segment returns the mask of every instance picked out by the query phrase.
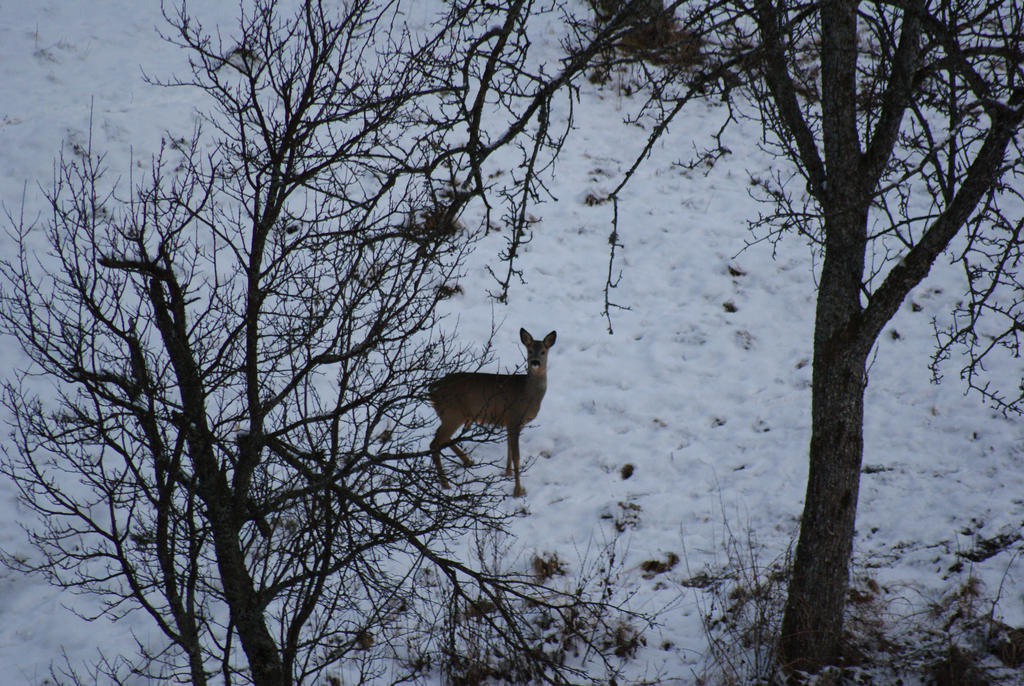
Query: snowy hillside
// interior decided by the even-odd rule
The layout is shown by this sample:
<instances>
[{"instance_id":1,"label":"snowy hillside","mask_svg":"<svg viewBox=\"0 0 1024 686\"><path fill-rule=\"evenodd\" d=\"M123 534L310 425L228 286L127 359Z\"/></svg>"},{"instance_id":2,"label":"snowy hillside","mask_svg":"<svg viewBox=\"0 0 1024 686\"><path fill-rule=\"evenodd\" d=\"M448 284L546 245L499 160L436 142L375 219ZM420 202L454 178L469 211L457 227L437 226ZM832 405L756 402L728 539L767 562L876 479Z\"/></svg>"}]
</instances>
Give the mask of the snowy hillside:
<instances>
[{"instance_id":1,"label":"snowy hillside","mask_svg":"<svg viewBox=\"0 0 1024 686\"><path fill-rule=\"evenodd\" d=\"M754 146L761 132L749 121L732 129L726 142L732 152L704 175L678 166L718 128L721 113L699 104L683 115L627 188L620 203L620 286L613 291L612 334L602 313L613 208L599 201L614 188L648 134L622 118L638 104L612 83L585 84L575 111L576 128L548 184L554 198L532 209L538 221L520 264L526 284L514 283L506 306L487 297L503 236L493 234L478 245L447 314L463 342L484 341L493 322L499 325L496 372L521 364L520 326L539 337L554 329L559 337L549 356L548 390L539 417L523 433L525 499L506 499L503 506L527 512L516 521L509 564L552 552L575 573L588 553L614 540L620 552L619 585L634 592L631 607L658 617L626 671L628 678L691 685L711 670L702 614L713 609L713 590L696 581L730 565L731 539L764 566L783 556L795 539L804 491L810 424L810 364L815 278L814 254L800 237L776 245L754 242L746 224L759 210L750 193L749 175L777 164ZM1019 541L990 557L961 555L1000 535L1017 540L1024 522L1024 439L1019 418L1004 418L962 392L955 358L946 366L946 381L933 385L927 365L934 342L932 319L947 316L962 290L960 273L942 261L887 328L879 343L866 396L865 452L854 559L856 583L876 589L877 617L897 645L914 624L926 625L930 606L971 582L1000 621L1024 627L1024 545ZM164 130L191 130L191 92L147 86L141 74L166 76L183 67L183 55L156 37L162 22L157 4L110 0L84 8L73 2L3 3L0 17L0 197L6 212L34 217L44 210L38 186L48 187L62 145L88 145L88 130L115 172L150 155ZM87 623L71 610L90 613L91 602L0 567L0 672L8 683L45 684L52 661L80 666L102 654L113 657L159 636L143 615ZM0 549L30 557L12 484L0 481ZM502 470L506 447L497 443L477 448L475 458ZM14 340L0 344L0 366L10 371L24 364ZM645 561L679 561L653 573ZM448 475L457 482L461 466L449 461ZM236 7L228 3L221 12L227 22ZM491 172L509 174L498 161ZM11 249L3 234L0 251Z\"/></svg>"}]
</instances>

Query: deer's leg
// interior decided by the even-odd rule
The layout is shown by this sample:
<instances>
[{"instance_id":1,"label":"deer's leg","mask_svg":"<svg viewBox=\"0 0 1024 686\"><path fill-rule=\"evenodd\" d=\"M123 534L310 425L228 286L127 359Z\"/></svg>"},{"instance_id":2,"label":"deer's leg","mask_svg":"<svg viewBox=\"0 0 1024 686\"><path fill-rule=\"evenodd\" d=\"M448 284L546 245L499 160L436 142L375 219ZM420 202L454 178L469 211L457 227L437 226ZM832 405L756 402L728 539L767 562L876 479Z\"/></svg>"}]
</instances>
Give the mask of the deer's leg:
<instances>
[{"instance_id":1,"label":"deer's leg","mask_svg":"<svg viewBox=\"0 0 1024 686\"><path fill-rule=\"evenodd\" d=\"M507 430L507 448L506 471L506 476L510 478L513 474L513 451L512 447L513 439L513 429L509 428Z\"/></svg>"},{"instance_id":2,"label":"deer's leg","mask_svg":"<svg viewBox=\"0 0 1024 686\"><path fill-rule=\"evenodd\" d=\"M474 462L472 460L460 447L453 443L450 446L460 459L465 467L473 466Z\"/></svg>"},{"instance_id":3,"label":"deer's leg","mask_svg":"<svg viewBox=\"0 0 1024 686\"><path fill-rule=\"evenodd\" d=\"M451 437L461 424L446 422L443 417L441 423L437 430L435 436L430 445L431 455L442 488L446 489L451 486L444 474L440 457L441 448L449 441ZM460 453L462 452L453 446Z\"/></svg>"},{"instance_id":4,"label":"deer's leg","mask_svg":"<svg viewBox=\"0 0 1024 686\"><path fill-rule=\"evenodd\" d=\"M510 427L508 433L508 452L507 465L510 462L514 468L514 476L515 484L513 494L514 497L521 497L525 495L525 490L522 486L520 480L520 462L519 439L519 427L513 428Z\"/></svg>"}]
</instances>

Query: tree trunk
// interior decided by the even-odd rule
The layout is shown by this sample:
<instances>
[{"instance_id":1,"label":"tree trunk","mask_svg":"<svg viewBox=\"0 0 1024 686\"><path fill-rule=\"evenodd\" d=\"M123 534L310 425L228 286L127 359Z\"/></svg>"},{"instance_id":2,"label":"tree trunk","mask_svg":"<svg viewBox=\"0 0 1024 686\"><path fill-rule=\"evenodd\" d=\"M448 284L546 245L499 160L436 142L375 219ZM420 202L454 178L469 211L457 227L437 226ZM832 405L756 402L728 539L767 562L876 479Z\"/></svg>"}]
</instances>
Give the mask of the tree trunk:
<instances>
[{"instance_id":1,"label":"tree trunk","mask_svg":"<svg viewBox=\"0 0 1024 686\"><path fill-rule=\"evenodd\" d=\"M780 655L784 668L813 672L839 660L844 606L848 584L863 448L863 412L867 357L875 337L864 330L860 295L866 243L867 210L846 209L825 217L826 248L818 294L814 338L812 394L812 429L809 453L809 474L800 531L781 632ZM831 194L840 207L851 208L852 192L839 190Z\"/></svg>"},{"instance_id":2,"label":"tree trunk","mask_svg":"<svg viewBox=\"0 0 1024 686\"><path fill-rule=\"evenodd\" d=\"M866 356L857 341L847 339L840 333L830 344L815 345L812 396L812 434L809 453L809 473L802 520L781 632L780 657L785 668L815 672L829 664L835 664L840 656L843 611L848 585L863 446L863 406Z\"/></svg>"},{"instance_id":3,"label":"tree trunk","mask_svg":"<svg viewBox=\"0 0 1024 686\"><path fill-rule=\"evenodd\" d=\"M241 521L239 515L248 494L233 491L218 463L212 434L207 423L208 417L199 369L188 338L186 308L181 294L185 291L169 272L162 279L152 278L149 294L155 320L174 370L184 412L181 420L197 481L198 492L206 508L206 516L210 524L220 581L230 613L231 623L249 663L253 683L259 686L286 686L288 679L278 648L269 630L240 542Z\"/></svg>"},{"instance_id":4,"label":"tree trunk","mask_svg":"<svg viewBox=\"0 0 1024 686\"><path fill-rule=\"evenodd\" d=\"M856 92L856 2L828 2L821 7L822 131L826 180L823 196L825 252L818 293L814 337L812 397L812 432L809 453L809 473L802 520L780 638L780 657L785 668L814 672L839 660L843 613L848 584L863 447L863 409L866 359L874 338L863 327L861 298L867 242L867 221L871 195L859 167L860 154L854 101L850 94Z\"/></svg>"}]
</instances>

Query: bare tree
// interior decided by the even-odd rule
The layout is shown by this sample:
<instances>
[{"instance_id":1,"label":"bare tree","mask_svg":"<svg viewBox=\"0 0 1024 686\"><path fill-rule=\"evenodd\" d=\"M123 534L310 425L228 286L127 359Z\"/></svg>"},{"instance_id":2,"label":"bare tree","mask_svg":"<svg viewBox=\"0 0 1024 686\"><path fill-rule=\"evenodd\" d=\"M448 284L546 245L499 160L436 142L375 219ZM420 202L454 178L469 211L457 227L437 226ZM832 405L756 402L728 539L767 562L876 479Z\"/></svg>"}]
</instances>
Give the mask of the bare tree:
<instances>
[{"instance_id":1,"label":"bare tree","mask_svg":"<svg viewBox=\"0 0 1024 686\"><path fill-rule=\"evenodd\" d=\"M867 360L881 330L943 252L954 251L965 266L970 297L948 330L940 327L939 362L959 341L969 346L968 382L1005 408L1019 408L1021 392L1009 396L989 384L979 363L999 349L1018 355L1021 324L1019 264L1022 220L1018 179L1022 172L1021 127L1024 114L1024 9L1019 2L930 2L910 0L799 2L760 1L753 3L686 3L681 14L703 40L700 58L690 68L655 83L653 104L663 115L651 141L693 95L712 91L729 103L728 118L753 105L765 132L763 147L792 166L756 181L769 210L753 223L762 236L773 240L793 231L809 238L821 255L813 348L812 421L807 492L782 629L780 652L787 669L816 671L839 660L863 448L863 415Z\"/></svg>"},{"instance_id":2,"label":"bare tree","mask_svg":"<svg viewBox=\"0 0 1024 686\"><path fill-rule=\"evenodd\" d=\"M838 662L863 448L863 404L867 358L879 334L907 296L967 225L974 235L997 236L1004 223L999 208L1006 195L1003 181L1022 171L1019 135L1024 117L1024 54L1021 38L1024 10L1018 3L960 4L834 2L803 6L757 5L753 14L763 51L764 117L779 143L777 149L794 163L807 194L792 204L786 181L766 186L779 211L768 220L777 226L797 228L816 240L823 251L814 336L810 474L781 638L782 658L794 668L814 670ZM808 50L820 67L820 100L799 97L795 64L808 53L800 37L815 34L820 42Z\"/></svg>"},{"instance_id":3,"label":"bare tree","mask_svg":"<svg viewBox=\"0 0 1024 686\"><path fill-rule=\"evenodd\" d=\"M511 258L525 232L525 205L539 193L537 174L558 150L565 131L549 124L550 100L580 73L602 36L594 34L556 69L528 70L532 3L450 2L425 33L406 27L401 2L350 1L335 9L307 0L287 14L275 0L256 0L229 35L209 30L186 7L166 11L171 39L189 53L192 73L162 85L197 88L208 98L202 124L191 136L168 135L147 173L111 180L103 156L90 148L60 159L45 222L11 221L18 254L0 263L0 326L20 340L32 366L3 385L14 428L1 468L40 520L27 528L41 558L6 563L46 574L54 584L98 595L110 617L143 609L167 637L171 649L145 647L129 669L161 678L270 684L302 683L338 666L369 678L407 679L431 665L398 659L406 642L431 639L408 628L418 600L416 576L427 568L448 585L445 606L451 610L486 599L505 651L530 656L532 676L555 683L586 678L535 647L538 631L520 611L524 601L575 617L588 600L452 559L449 544L469 531L501 530L500 488L471 472L457 493L442 491L427 464L422 396L426 382L469 359L438 325L437 304L450 293L463 258L498 207L509 224ZM482 164L514 141L524 153L519 176L504 188L484 179ZM463 227L458 215L473 200L486 209L481 227ZM35 246L42 230L50 254ZM502 126L488 126L496 109Z\"/></svg>"}]
</instances>

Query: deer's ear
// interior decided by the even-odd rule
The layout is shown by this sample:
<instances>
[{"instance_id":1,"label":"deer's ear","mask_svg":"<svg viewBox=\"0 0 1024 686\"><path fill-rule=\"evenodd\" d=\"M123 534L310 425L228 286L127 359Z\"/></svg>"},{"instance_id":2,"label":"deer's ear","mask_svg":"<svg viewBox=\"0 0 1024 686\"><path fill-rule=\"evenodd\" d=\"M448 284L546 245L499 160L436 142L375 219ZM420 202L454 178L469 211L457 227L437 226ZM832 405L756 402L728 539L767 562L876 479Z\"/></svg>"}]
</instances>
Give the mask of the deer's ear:
<instances>
[{"instance_id":1,"label":"deer's ear","mask_svg":"<svg viewBox=\"0 0 1024 686\"><path fill-rule=\"evenodd\" d=\"M524 345L529 345L533 342L533 338L524 328L520 328L520 336L521 340Z\"/></svg>"},{"instance_id":2,"label":"deer's ear","mask_svg":"<svg viewBox=\"0 0 1024 686\"><path fill-rule=\"evenodd\" d=\"M556 332L552 331L544 338L543 342L545 346L549 348L555 344L556 338Z\"/></svg>"}]
</instances>

